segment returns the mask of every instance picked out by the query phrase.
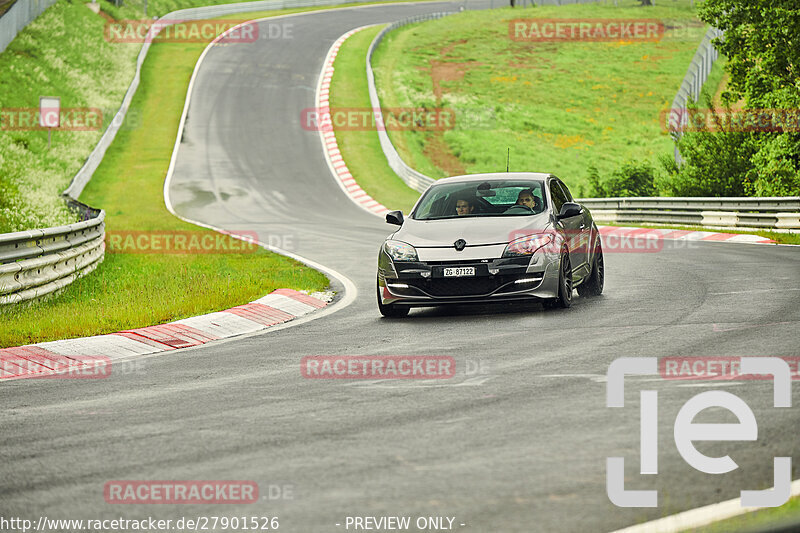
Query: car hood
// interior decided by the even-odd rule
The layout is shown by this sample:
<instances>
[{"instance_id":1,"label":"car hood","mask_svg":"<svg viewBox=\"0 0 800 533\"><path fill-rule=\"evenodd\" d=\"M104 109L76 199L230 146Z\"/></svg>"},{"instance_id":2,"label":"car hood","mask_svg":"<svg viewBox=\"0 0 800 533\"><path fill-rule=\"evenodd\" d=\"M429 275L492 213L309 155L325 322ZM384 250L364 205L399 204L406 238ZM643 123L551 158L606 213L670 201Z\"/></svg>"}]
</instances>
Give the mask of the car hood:
<instances>
[{"instance_id":1,"label":"car hood","mask_svg":"<svg viewBox=\"0 0 800 533\"><path fill-rule=\"evenodd\" d=\"M467 247L497 244L505 244L517 237L526 234L543 232L551 227L550 217L546 212L536 215L520 216L472 217L432 220L416 220L409 218L405 219L403 226L390 238L405 242L417 247L446 247L451 248L456 240L461 239L466 241Z\"/></svg>"}]
</instances>

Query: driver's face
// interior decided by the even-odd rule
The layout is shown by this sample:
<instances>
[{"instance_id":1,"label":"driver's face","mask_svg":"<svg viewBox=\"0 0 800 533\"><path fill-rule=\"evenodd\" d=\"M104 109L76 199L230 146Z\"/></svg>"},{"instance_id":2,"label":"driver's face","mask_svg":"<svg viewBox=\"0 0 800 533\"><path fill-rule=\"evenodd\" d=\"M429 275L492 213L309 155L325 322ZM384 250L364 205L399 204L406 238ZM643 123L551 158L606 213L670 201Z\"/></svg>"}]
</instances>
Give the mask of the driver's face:
<instances>
[{"instance_id":1,"label":"driver's face","mask_svg":"<svg viewBox=\"0 0 800 533\"><path fill-rule=\"evenodd\" d=\"M458 215L463 215L472 213L473 209L470 205L468 201L464 200L458 200L456 204L456 210Z\"/></svg>"},{"instance_id":2,"label":"driver's face","mask_svg":"<svg viewBox=\"0 0 800 533\"><path fill-rule=\"evenodd\" d=\"M533 196L529 193L528 194L524 194L519 197L517 203L520 205L524 205L529 207L532 208L534 207L534 200Z\"/></svg>"}]
</instances>

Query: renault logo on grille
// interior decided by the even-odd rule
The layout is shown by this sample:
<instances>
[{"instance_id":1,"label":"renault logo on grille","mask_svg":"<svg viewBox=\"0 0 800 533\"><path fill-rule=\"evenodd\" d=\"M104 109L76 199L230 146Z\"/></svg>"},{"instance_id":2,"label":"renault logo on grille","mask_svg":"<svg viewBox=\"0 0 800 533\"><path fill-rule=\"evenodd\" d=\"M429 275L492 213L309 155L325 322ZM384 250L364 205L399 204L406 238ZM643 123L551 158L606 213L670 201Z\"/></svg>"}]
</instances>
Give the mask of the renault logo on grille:
<instances>
[{"instance_id":1,"label":"renault logo on grille","mask_svg":"<svg viewBox=\"0 0 800 533\"><path fill-rule=\"evenodd\" d=\"M459 239L454 242L454 246L457 251L461 251L465 248L466 244L466 241L462 239Z\"/></svg>"}]
</instances>

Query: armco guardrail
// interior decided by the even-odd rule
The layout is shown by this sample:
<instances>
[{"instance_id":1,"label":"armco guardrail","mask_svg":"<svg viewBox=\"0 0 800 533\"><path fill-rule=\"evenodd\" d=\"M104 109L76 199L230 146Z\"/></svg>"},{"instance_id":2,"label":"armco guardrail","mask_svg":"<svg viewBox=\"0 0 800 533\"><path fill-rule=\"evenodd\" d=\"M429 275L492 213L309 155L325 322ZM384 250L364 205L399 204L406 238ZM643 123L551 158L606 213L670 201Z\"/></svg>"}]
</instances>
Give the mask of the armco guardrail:
<instances>
[{"instance_id":1,"label":"armco guardrail","mask_svg":"<svg viewBox=\"0 0 800 533\"><path fill-rule=\"evenodd\" d=\"M0 305L22 302L52 293L66 286L76 279L93 271L104 258L105 211L94 209L69 199L70 206L81 213L84 220L73 224L50 228L32 230L0 235Z\"/></svg>"},{"instance_id":2,"label":"armco guardrail","mask_svg":"<svg viewBox=\"0 0 800 533\"><path fill-rule=\"evenodd\" d=\"M720 198L702 197L690 198L650 197L639 197L635 198L593 198L576 200L591 210L594 219L599 222L608 223L682 224L695 226L712 227L791 230L800 229L800 197L742 197Z\"/></svg>"},{"instance_id":3,"label":"armco guardrail","mask_svg":"<svg viewBox=\"0 0 800 533\"><path fill-rule=\"evenodd\" d=\"M56 2L56 0L17 0L9 9L6 13L0 16L0 52L4 51L18 33L45 10Z\"/></svg>"}]
</instances>

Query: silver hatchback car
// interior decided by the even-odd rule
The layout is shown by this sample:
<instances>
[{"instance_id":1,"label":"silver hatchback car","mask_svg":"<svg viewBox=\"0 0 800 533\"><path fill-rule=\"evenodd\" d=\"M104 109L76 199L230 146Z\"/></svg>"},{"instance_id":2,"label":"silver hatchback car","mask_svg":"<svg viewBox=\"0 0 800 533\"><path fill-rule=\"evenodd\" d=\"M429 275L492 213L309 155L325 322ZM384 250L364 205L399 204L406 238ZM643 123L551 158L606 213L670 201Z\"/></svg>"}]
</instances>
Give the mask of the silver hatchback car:
<instances>
[{"instance_id":1,"label":"silver hatchback car","mask_svg":"<svg viewBox=\"0 0 800 533\"><path fill-rule=\"evenodd\" d=\"M539 173L493 173L451 177L439 180L424 192L406 219L399 210L386 214L386 222L400 226L382 245L378 256L377 299L380 312L387 317L406 317L410 308L448 304L483 303L518 300L539 301L551 307L570 307L574 288L582 297L602 294L604 279L604 263L599 233L588 209L574 202L568 189L555 175Z\"/></svg>"}]
</instances>

